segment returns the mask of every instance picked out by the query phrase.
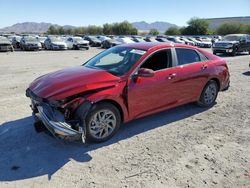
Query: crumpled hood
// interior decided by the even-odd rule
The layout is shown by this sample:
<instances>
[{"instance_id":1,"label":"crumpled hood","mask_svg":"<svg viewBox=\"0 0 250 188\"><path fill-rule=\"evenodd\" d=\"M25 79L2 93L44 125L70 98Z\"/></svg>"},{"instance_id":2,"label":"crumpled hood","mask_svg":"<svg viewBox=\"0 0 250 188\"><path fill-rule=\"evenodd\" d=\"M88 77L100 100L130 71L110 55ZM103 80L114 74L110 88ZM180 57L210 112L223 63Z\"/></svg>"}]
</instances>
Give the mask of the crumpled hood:
<instances>
[{"instance_id":1,"label":"crumpled hood","mask_svg":"<svg viewBox=\"0 0 250 188\"><path fill-rule=\"evenodd\" d=\"M103 70L99 69L95 69L89 68L82 66L77 66L79 67L68 68L44 75L38 78L31 83L29 87L33 93L40 97L50 99L57 100L61 100L73 95L83 92L91 90L114 86L121 79Z\"/></svg>"}]
</instances>

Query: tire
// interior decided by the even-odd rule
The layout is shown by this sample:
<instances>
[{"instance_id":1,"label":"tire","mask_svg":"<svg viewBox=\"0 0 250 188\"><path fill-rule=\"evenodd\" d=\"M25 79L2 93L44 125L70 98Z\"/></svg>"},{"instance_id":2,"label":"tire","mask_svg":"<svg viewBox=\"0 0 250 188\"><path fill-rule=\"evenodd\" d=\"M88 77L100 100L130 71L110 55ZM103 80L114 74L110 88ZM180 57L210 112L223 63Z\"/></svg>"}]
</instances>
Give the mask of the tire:
<instances>
[{"instance_id":1,"label":"tire","mask_svg":"<svg viewBox=\"0 0 250 188\"><path fill-rule=\"evenodd\" d=\"M218 53L215 51L213 51L213 54L216 55Z\"/></svg>"},{"instance_id":2,"label":"tire","mask_svg":"<svg viewBox=\"0 0 250 188\"><path fill-rule=\"evenodd\" d=\"M218 94L219 88L219 87L216 81L214 80L210 80L203 89L202 94L201 92L200 98L198 102L198 105L202 107L209 107L213 105L214 105L215 102Z\"/></svg>"},{"instance_id":3,"label":"tire","mask_svg":"<svg viewBox=\"0 0 250 188\"><path fill-rule=\"evenodd\" d=\"M93 106L93 107L87 115L86 118L86 140L92 142L97 142L97 143L106 141L108 140L115 135L115 134L119 129L121 122L121 115L118 109L113 105L109 103L100 103ZM103 119L101 118L106 118L107 119ZM109 121L109 123L106 122Z\"/></svg>"},{"instance_id":4,"label":"tire","mask_svg":"<svg viewBox=\"0 0 250 188\"><path fill-rule=\"evenodd\" d=\"M237 51L237 48L234 48L231 54L231 56L235 56Z\"/></svg>"},{"instance_id":5,"label":"tire","mask_svg":"<svg viewBox=\"0 0 250 188\"><path fill-rule=\"evenodd\" d=\"M75 45L74 44L72 49L74 50L78 50L78 47Z\"/></svg>"}]
</instances>

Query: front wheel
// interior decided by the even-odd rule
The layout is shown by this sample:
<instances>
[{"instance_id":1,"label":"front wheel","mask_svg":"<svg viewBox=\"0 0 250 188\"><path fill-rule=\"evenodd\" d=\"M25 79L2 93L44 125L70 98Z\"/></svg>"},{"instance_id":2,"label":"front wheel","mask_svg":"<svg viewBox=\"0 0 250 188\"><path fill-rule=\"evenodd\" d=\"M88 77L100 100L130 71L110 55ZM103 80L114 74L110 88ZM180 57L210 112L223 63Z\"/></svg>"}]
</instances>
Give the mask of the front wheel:
<instances>
[{"instance_id":1,"label":"front wheel","mask_svg":"<svg viewBox=\"0 0 250 188\"><path fill-rule=\"evenodd\" d=\"M218 94L219 88L217 82L213 80L210 80L206 85L203 90L201 94L200 98L198 102L198 106L199 105L203 107L208 107L212 106L215 102Z\"/></svg>"},{"instance_id":2,"label":"front wheel","mask_svg":"<svg viewBox=\"0 0 250 188\"><path fill-rule=\"evenodd\" d=\"M113 105L109 103L99 103L101 104L96 104L92 109L87 115L86 120L86 138L88 141L97 142L103 142L111 138L118 130L120 126L121 122L121 116L119 110Z\"/></svg>"},{"instance_id":3,"label":"front wheel","mask_svg":"<svg viewBox=\"0 0 250 188\"><path fill-rule=\"evenodd\" d=\"M237 48L234 48L231 54L231 56L235 56L237 52Z\"/></svg>"}]
</instances>

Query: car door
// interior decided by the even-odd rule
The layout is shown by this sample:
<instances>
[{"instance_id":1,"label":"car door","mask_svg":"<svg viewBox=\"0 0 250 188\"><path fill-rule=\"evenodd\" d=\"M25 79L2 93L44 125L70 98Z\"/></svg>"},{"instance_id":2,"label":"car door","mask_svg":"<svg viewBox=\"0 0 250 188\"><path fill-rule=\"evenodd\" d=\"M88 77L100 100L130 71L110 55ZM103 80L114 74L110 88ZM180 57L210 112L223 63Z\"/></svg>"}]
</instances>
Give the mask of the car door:
<instances>
[{"instance_id":1,"label":"car door","mask_svg":"<svg viewBox=\"0 0 250 188\"><path fill-rule=\"evenodd\" d=\"M73 39L72 38L68 38L66 41L66 42L68 49L72 49L73 47Z\"/></svg>"},{"instance_id":2,"label":"car door","mask_svg":"<svg viewBox=\"0 0 250 188\"><path fill-rule=\"evenodd\" d=\"M247 39L250 39L246 36L242 36L240 40L240 46L239 44L240 48L239 51L247 51L249 49L250 41Z\"/></svg>"},{"instance_id":3,"label":"car door","mask_svg":"<svg viewBox=\"0 0 250 188\"><path fill-rule=\"evenodd\" d=\"M132 118L136 118L156 112L166 108L169 106L173 106L176 102L176 96L177 88L175 88L176 76L176 72L175 74L176 69L174 66L172 58L172 53L170 49L165 49L156 52L150 55L138 68L145 68L149 69L154 70L154 76L149 78L145 77L136 77L136 78L132 76L128 83L128 106L131 119Z\"/></svg>"},{"instance_id":4,"label":"car door","mask_svg":"<svg viewBox=\"0 0 250 188\"><path fill-rule=\"evenodd\" d=\"M179 103L186 103L196 101L200 94L203 89L203 88L206 83L209 76L209 71L212 67L209 64L209 63L208 59L199 52L197 50L189 48L177 48L175 49L176 53L176 57L178 66L179 83L178 81L179 86L181 92L179 93L178 98Z\"/></svg>"}]
</instances>

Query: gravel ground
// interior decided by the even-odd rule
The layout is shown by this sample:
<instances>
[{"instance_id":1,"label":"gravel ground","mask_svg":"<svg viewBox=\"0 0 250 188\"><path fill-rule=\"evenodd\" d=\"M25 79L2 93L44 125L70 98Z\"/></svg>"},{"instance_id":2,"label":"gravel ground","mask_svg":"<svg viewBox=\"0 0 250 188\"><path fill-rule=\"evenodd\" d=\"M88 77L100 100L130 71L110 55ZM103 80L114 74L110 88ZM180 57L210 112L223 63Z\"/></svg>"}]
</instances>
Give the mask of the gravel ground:
<instances>
[{"instance_id":1,"label":"gravel ground","mask_svg":"<svg viewBox=\"0 0 250 188\"><path fill-rule=\"evenodd\" d=\"M109 141L101 144L91 144L85 145L75 142L68 142L53 138L44 132L36 133L34 129L29 105L30 101L25 96L25 90L30 82L40 75L63 68L80 64L102 50L94 48L88 51L54 51L0 53L0 187L49 187L53 188L66 187L178 187L246 187L250 187L250 80L249 55L241 55L234 57L223 57L228 61L231 77L231 86L229 90L219 93L216 105L209 109L204 109L190 104L134 121L122 126L117 135Z\"/></svg>"}]
</instances>

